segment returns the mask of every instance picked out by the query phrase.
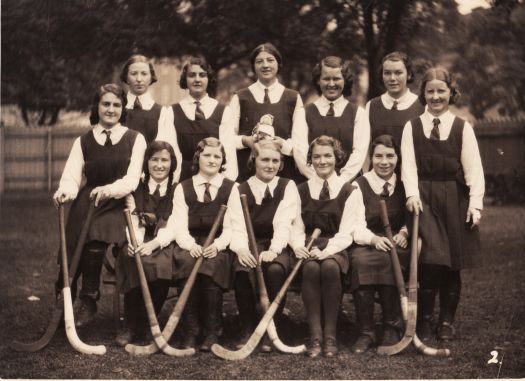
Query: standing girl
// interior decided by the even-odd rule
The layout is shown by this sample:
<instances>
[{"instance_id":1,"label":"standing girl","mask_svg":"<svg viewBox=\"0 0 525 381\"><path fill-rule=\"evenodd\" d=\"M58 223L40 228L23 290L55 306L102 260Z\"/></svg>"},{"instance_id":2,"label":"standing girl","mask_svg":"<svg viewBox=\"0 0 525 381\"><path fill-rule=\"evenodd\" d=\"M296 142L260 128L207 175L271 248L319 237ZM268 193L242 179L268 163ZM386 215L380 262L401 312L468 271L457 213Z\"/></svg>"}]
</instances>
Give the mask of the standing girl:
<instances>
[{"instance_id":1,"label":"standing girl","mask_svg":"<svg viewBox=\"0 0 525 381\"><path fill-rule=\"evenodd\" d=\"M422 240L419 275L418 308L418 335L423 340L429 340L434 334L432 323L435 297L439 290L440 307L437 337L444 340L453 339L455 331L453 325L456 309L459 303L461 286L460 270L476 265L479 261L480 245L478 225L480 221L484 191L484 175L477 142L471 125L450 112L449 105L454 103L458 95L455 83L447 70L435 67L426 71L422 79L419 98L422 104L427 105L424 113L406 124L403 132L401 149L403 160L402 177L406 192L408 209L421 211L419 230Z\"/></svg>"},{"instance_id":2,"label":"standing girl","mask_svg":"<svg viewBox=\"0 0 525 381\"><path fill-rule=\"evenodd\" d=\"M296 91L286 88L278 82L277 75L282 66L282 55L272 43L265 43L256 47L249 57L258 81L233 96L227 109L229 114L226 127L230 135L229 139L234 140L237 151L238 175L237 179L240 183L250 178L246 167L254 141L252 131L263 115L270 114L274 117L275 138L281 143L284 157L282 176L289 178L299 177L299 173L295 167L293 156L301 152L294 152L295 147L294 142L298 136L307 135L307 129L304 119L304 108L300 95Z\"/></svg>"},{"instance_id":3,"label":"standing girl","mask_svg":"<svg viewBox=\"0 0 525 381\"><path fill-rule=\"evenodd\" d=\"M338 314L342 296L343 279L349 268L349 259L346 249L352 244L352 233L355 222L355 213L349 206L354 197L352 185L339 177L336 171L342 164L344 153L338 140L324 135L315 139L310 145L306 162L314 167L315 175L306 182L297 187L300 195L298 213L294 221L291 240L291 245L297 258L306 258L302 272L302 295L306 310L310 333L307 349L307 355L312 358L318 357L323 352L326 357L334 357L337 353L336 330ZM321 237L314 243L314 247L309 252L305 247L306 239L316 227L321 229Z\"/></svg>"},{"instance_id":4,"label":"standing girl","mask_svg":"<svg viewBox=\"0 0 525 381\"><path fill-rule=\"evenodd\" d=\"M277 176L278 171L283 167L280 143L273 140L261 140L255 144L249 164L251 168L255 168L255 174L239 186L239 192L246 195L258 246L260 250L260 259L264 272L270 300L274 299L284 282L291 269L290 251L287 247L289 241L293 218L296 214L298 194L295 183L291 180ZM254 258L245 250L246 256L241 252L234 261L235 280L234 284L241 328L239 346L244 345L252 333L257 323L256 308L256 286L254 273L252 269L256 264ZM266 339L260 349L264 352L269 352L271 347ZM285 301L284 299L275 318L278 323Z\"/></svg>"},{"instance_id":5,"label":"standing girl","mask_svg":"<svg viewBox=\"0 0 525 381\"><path fill-rule=\"evenodd\" d=\"M73 200L66 228L66 235L68 246L68 254L72 253L90 205L90 199L95 200L96 209L83 250L80 266L82 277L82 287L80 291L80 304L76 314L76 326L84 326L91 322L97 310L97 301L99 297L100 275L105 251L109 244L123 245L126 240L124 215L125 197L137 187L142 171L142 166L146 143L142 135L121 125L125 122L126 114L125 110L126 100L125 92L116 84L106 84L101 86L95 95L91 110L90 119L93 129L75 140L63 172L58 189L53 196L55 205ZM83 176L87 179L85 185L80 189Z\"/></svg>"},{"instance_id":6,"label":"standing girl","mask_svg":"<svg viewBox=\"0 0 525 381\"><path fill-rule=\"evenodd\" d=\"M153 250L150 242L154 239L159 229L164 227L172 211L172 202L175 185L173 181L173 175L177 164L173 149L169 143L161 141L154 141L149 144L144 157L144 178L135 191L126 197L126 208L132 211L132 219L136 235L138 247L134 249L129 243L125 250L128 254L121 257L119 262L120 268L119 274L123 274L119 280L121 292L125 294L124 298L126 327L116 338L117 345L124 346L132 341L145 338L149 326L144 302L140 286L140 281L133 255L141 255L143 266L156 314L159 314L169 290L169 283L172 278L172 255L171 246L162 250Z\"/></svg>"}]
</instances>

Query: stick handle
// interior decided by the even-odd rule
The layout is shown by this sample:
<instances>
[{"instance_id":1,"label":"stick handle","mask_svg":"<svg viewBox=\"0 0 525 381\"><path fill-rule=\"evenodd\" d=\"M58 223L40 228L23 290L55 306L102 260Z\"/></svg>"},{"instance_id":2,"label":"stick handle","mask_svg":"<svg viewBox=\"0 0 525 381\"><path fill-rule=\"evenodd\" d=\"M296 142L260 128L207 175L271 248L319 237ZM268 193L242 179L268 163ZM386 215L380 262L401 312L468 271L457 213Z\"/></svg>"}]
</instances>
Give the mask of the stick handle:
<instances>
[{"instance_id":1,"label":"stick handle","mask_svg":"<svg viewBox=\"0 0 525 381\"><path fill-rule=\"evenodd\" d=\"M69 287L69 273L67 256L67 252L65 231L65 227L64 208L63 204L60 204L58 208L59 220L60 242L60 248L62 268L63 282L63 287Z\"/></svg>"},{"instance_id":2,"label":"stick handle","mask_svg":"<svg viewBox=\"0 0 525 381\"><path fill-rule=\"evenodd\" d=\"M419 213L416 211L414 211L413 216L413 223L411 239L411 260L410 265L409 288L409 292L414 289L416 293L417 291L418 267L418 247L419 217Z\"/></svg>"},{"instance_id":3,"label":"stick handle","mask_svg":"<svg viewBox=\"0 0 525 381\"><path fill-rule=\"evenodd\" d=\"M394 272L394 276L399 293L401 297L406 297L406 293L405 284L403 277L396 246L395 241L394 243L391 227L389 221L388 212L386 202L383 198L379 201L380 205L380 213L386 236L391 242L393 246L391 250L391 260Z\"/></svg>"},{"instance_id":4,"label":"stick handle","mask_svg":"<svg viewBox=\"0 0 525 381\"><path fill-rule=\"evenodd\" d=\"M72 258L69 271L69 282L71 282L77 271L81 260L83 247L88 235L91 224L92 219L95 211L94 200L92 200L89 205L87 215L79 235ZM60 205L59 208L62 206L64 205Z\"/></svg>"}]
</instances>

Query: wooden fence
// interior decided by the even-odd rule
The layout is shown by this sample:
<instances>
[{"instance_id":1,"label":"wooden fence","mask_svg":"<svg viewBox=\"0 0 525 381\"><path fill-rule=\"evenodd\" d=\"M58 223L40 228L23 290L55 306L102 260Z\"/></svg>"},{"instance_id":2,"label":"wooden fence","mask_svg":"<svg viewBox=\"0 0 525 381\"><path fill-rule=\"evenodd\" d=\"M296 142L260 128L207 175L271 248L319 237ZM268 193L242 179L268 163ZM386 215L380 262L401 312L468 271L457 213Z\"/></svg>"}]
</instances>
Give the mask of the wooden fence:
<instances>
[{"instance_id":1,"label":"wooden fence","mask_svg":"<svg viewBox=\"0 0 525 381\"><path fill-rule=\"evenodd\" d=\"M52 191L56 189L71 147L75 138L86 132L90 128L66 127L41 129L11 128L0 127L0 192L45 190ZM506 119L491 121L483 121L476 123L475 130L478 140L484 167L485 174L491 178L500 176L524 178L525 174L525 120Z\"/></svg>"}]
</instances>

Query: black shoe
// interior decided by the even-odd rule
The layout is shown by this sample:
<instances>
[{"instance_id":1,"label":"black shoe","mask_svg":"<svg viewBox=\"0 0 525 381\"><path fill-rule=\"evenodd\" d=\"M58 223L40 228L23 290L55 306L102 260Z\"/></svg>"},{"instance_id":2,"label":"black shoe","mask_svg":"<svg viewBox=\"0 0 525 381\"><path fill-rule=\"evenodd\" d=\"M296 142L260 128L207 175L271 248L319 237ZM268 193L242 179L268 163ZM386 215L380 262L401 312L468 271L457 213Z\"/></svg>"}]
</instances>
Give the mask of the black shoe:
<instances>
[{"instance_id":1,"label":"black shoe","mask_svg":"<svg viewBox=\"0 0 525 381\"><path fill-rule=\"evenodd\" d=\"M265 353L271 353L272 351L272 343L268 335L269 334L265 334L263 338L262 342L260 346L260 352Z\"/></svg>"},{"instance_id":2,"label":"black shoe","mask_svg":"<svg viewBox=\"0 0 525 381\"><path fill-rule=\"evenodd\" d=\"M439 340L448 341L453 340L455 337L455 329L452 324L446 321L439 323L439 325L437 331L437 337Z\"/></svg>"},{"instance_id":3,"label":"black shoe","mask_svg":"<svg viewBox=\"0 0 525 381\"><path fill-rule=\"evenodd\" d=\"M119 331L115 339L116 344L121 347L125 347L125 346L133 341L134 336L134 332L129 328L125 328L125 329Z\"/></svg>"},{"instance_id":4,"label":"black shoe","mask_svg":"<svg viewBox=\"0 0 525 381\"><path fill-rule=\"evenodd\" d=\"M322 352L320 339L314 338L308 340L306 345L307 347L306 356L310 358L316 358L320 356Z\"/></svg>"},{"instance_id":5,"label":"black shoe","mask_svg":"<svg viewBox=\"0 0 525 381\"><path fill-rule=\"evenodd\" d=\"M381 345L384 346L391 346L396 344L400 341L401 337L400 336L400 332L395 328L391 326L385 324L383 332L383 336Z\"/></svg>"},{"instance_id":6,"label":"black shoe","mask_svg":"<svg viewBox=\"0 0 525 381\"><path fill-rule=\"evenodd\" d=\"M337 355L338 351L337 343L335 338L329 337L330 338L326 338L323 342L323 353L325 357L334 357Z\"/></svg>"},{"instance_id":7,"label":"black shoe","mask_svg":"<svg viewBox=\"0 0 525 381\"><path fill-rule=\"evenodd\" d=\"M352 353L357 354L361 354L366 353L369 349L373 347L374 343L374 340L368 335L361 334L358 338L357 340L351 348Z\"/></svg>"},{"instance_id":8,"label":"black shoe","mask_svg":"<svg viewBox=\"0 0 525 381\"><path fill-rule=\"evenodd\" d=\"M201 346L200 347L200 351L205 352L210 352L211 350L211 346L216 343L218 342L218 338L216 334L214 333L210 333L212 334L207 335L204 340Z\"/></svg>"},{"instance_id":9,"label":"black shoe","mask_svg":"<svg viewBox=\"0 0 525 381\"><path fill-rule=\"evenodd\" d=\"M194 349L197 347L196 342L196 336L192 334L186 334L184 338L182 344L182 348L184 349L188 349L192 348Z\"/></svg>"},{"instance_id":10,"label":"black shoe","mask_svg":"<svg viewBox=\"0 0 525 381\"><path fill-rule=\"evenodd\" d=\"M92 322L97 311L97 305L96 301L90 298L85 298L81 300L80 305L75 313L75 327L83 327L88 325Z\"/></svg>"},{"instance_id":11,"label":"black shoe","mask_svg":"<svg viewBox=\"0 0 525 381\"><path fill-rule=\"evenodd\" d=\"M434 331L432 325L432 321L428 319L422 319L417 322L417 324L416 331L419 339L424 342L428 342L431 341L434 336Z\"/></svg>"},{"instance_id":12,"label":"black shoe","mask_svg":"<svg viewBox=\"0 0 525 381\"><path fill-rule=\"evenodd\" d=\"M236 345L236 349L240 349L241 348L247 343L251 336L253 332L249 329L243 329L239 337L238 341Z\"/></svg>"}]
</instances>

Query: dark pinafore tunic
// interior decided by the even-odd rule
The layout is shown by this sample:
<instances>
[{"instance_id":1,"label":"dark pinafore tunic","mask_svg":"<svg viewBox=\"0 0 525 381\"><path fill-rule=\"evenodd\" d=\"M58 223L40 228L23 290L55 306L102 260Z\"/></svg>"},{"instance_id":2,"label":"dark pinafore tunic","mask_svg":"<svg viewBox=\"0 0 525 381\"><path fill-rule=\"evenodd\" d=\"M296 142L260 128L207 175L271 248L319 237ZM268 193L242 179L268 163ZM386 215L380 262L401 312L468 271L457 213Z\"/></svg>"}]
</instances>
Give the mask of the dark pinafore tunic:
<instances>
[{"instance_id":1,"label":"dark pinafore tunic","mask_svg":"<svg viewBox=\"0 0 525 381\"><path fill-rule=\"evenodd\" d=\"M79 192L71 207L66 228L66 236L69 259L72 255L83 224L86 218L90 203L89 197L92 190L96 187L110 184L126 175L131 158L133 146L138 132L128 129L117 143L110 146L99 145L94 138L93 131L88 132L80 138L80 142L84 160L84 174L86 178L86 184ZM100 241L121 246L126 242L125 227L125 221L123 213L125 206L125 198L117 199L111 198L99 204L95 211L86 241Z\"/></svg>"},{"instance_id":2,"label":"dark pinafore tunic","mask_svg":"<svg viewBox=\"0 0 525 381\"><path fill-rule=\"evenodd\" d=\"M347 199L355 188L349 183L344 184L339 193L334 199L324 201L316 200L311 197L307 181L299 185L298 189L301 200L301 214L305 229L307 241L315 228L321 229L321 236L315 241L313 246L317 246L321 251L327 246L329 239L333 237L339 230L340 224ZM346 249L329 257L335 259L339 266L343 275L347 273L349 266L348 250ZM318 260L310 258L305 261Z\"/></svg>"},{"instance_id":3,"label":"dark pinafore tunic","mask_svg":"<svg viewBox=\"0 0 525 381\"><path fill-rule=\"evenodd\" d=\"M191 168L194 154L197 148L197 144L203 139L209 137L219 138L219 128L222 118L224 110L224 105L217 105L214 111L208 119L200 120L192 120L188 119L179 103L172 106L174 117L174 123L177 136L177 140L182 156L180 182L192 177Z\"/></svg>"},{"instance_id":4,"label":"dark pinafore tunic","mask_svg":"<svg viewBox=\"0 0 525 381\"><path fill-rule=\"evenodd\" d=\"M182 186L186 203L189 209L188 214L188 225L191 236L195 239L197 244L203 245L218 213L221 205L227 205L231 191L235 183L228 179L224 178L223 182L218 191L216 198L212 201L207 203L198 201L197 195L194 188L192 178L183 181L180 185ZM198 273L211 277L217 285L224 289L229 289L231 282L232 253L228 250L218 252L217 256L213 258L205 258L200 268ZM189 253L190 252L177 246L174 248L173 277L174 280L180 280L188 278L196 261ZM222 225L217 232L216 237L220 235L222 231Z\"/></svg>"},{"instance_id":5,"label":"dark pinafore tunic","mask_svg":"<svg viewBox=\"0 0 525 381\"><path fill-rule=\"evenodd\" d=\"M169 192L157 200L149 193L147 184L141 182L135 192L132 193L137 208L132 213L138 215L140 220L145 223L145 230L144 243L151 241L156 237L158 230L165 227L173 207L172 203L175 184L173 184ZM141 257L143 266L147 281L152 282L160 279L164 280L171 281L172 277L172 266L173 250L174 242L162 249L158 249L150 255ZM127 244L123 249L119 260L121 279L119 279L121 292L125 293L134 288L140 286L140 280L136 266L135 259L127 255Z\"/></svg>"},{"instance_id":6,"label":"dark pinafore tunic","mask_svg":"<svg viewBox=\"0 0 525 381\"><path fill-rule=\"evenodd\" d=\"M392 264L389 252L385 252L378 250L371 246L354 245L350 251L351 269L351 280L350 278L351 291L353 291L362 285L395 285ZM381 218L379 202L381 197L373 191L369 183L365 177L361 176L356 180L362 193L365 207L365 216L368 229L378 236L386 236ZM398 180L394 191L392 195L385 199L387 207L389 220L393 236L397 234L406 223L407 213L405 205L405 192L402 183ZM396 249L402 268L407 267L409 260L409 250L397 246Z\"/></svg>"},{"instance_id":7,"label":"dark pinafore tunic","mask_svg":"<svg viewBox=\"0 0 525 381\"><path fill-rule=\"evenodd\" d=\"M270 114L274 116L273 126L275 131L275 135L280 137L285 140L291 137L293 121L293 116L297 100L298 92L286 88L283 93L279 102L271 104L258 103L253 96L250 90L247 88L239 91L238 94L240 105L240 110L239 135L244 135L251 136L253 129L260 120L261 116L266 114ZM237 157L239 174L237 180L240 183L246 181L251 175L246 167L250 153L250 149L247 148L237 151ZM294 179L299 175L293 157L284 155L283 160L284 165L283 170L278 174L282 177Z\"/></svg>"},{"instance_id":8,"label":"dark pinafore tunic","mask_svg":"<svg viewBox=\"0 0 525 381\"><path fill-rule=\"evenodd\" d=\"M357 108L354 104L350 103L347 104L340 117L329 117L321 115L316 105L312 103L305 107L306 120L308 127L308 142L310 143L319 136L324 135L330 136L339 140L345 153L344 164L352 153L354 133L354 125Z\"/></svg>"},{"instance_id":9,"label":"dark pinafore tunic","mask_svg":"<svg viewBox=\"0 0 525 381\"><path fill-rule=\"evenodd\" d=\"M139 132L144 135L147 144L148 144L155 140L158 132L158 123L162 107L158 104L154 103L153 107L149 110L137 109L127 109L126 126L131 129Z\"/></svg>"},{"instance_id":10,"label":"dark pinafore tunic","mask_svg":"<svg viewBox=\"0 0 525 381\"><path fill-rule=\"evenodd\" d=\"M256 204L254 196L248 182L242 183L238 188L240 194L245 194L247 198L250 215L258 246L259 253L269 249L274 234L273 225L273 220L280 203L283 199L286 188L290 180L280 177L271 200L264 200L260 205ZM284 269L287 274L290 270L292 265L290 257L290 249L287 247L271 262L280 264ZM253 273L252 269L241 265L235 255L233 267L234 272L243 271ZM263 271L270 265L264 261L263 266ZM255 277L254 279L249 279L255 282Z\"/></svg>"},{"instance_id":11,"label":"dark pinafore tunic","mask_svg":"<svg viewBox=\"0 0 525 381\"><path fill-rule=\"evenodd\" d=\"M465 222L469 203L469 189L465 182L464 173L461 162L462 138L465 121L456 116L447 140L431 140L424 135L421 118L411 120L415 154L418 174L418 183L420 196L423 206L423 211L420 215L419 233L422 239L422 249L419 263L441 265L448 266L452 271L475 266L479 258L480 247L479 230L477 226L471 229L470 225Z\"/></svg>"},{"instance_id":12,"label":"dark pinafore tunic","mask_svg":"<svg viewBox=\"0 0 525 381\"><path fill-rule=\"evenodd\" d=\"M371 132L371 141L377 137L384 134L392 135L399 148L401 143L402 132L405 124L410 120L416 118L424 112L424 107L417 99L408 109L402 110L391 110L384 107L381 97L375 97L370 102L369 117Z\"/></svg>"}]
</instances>

